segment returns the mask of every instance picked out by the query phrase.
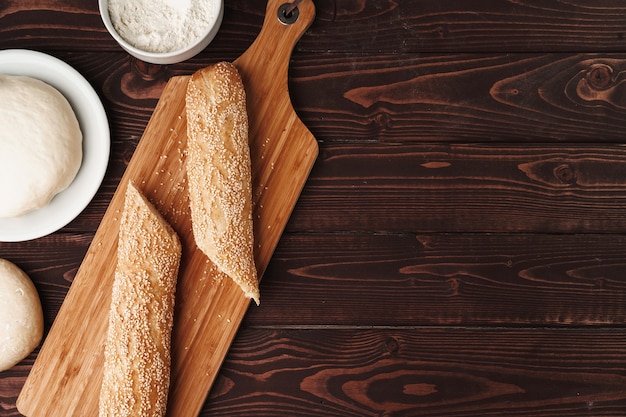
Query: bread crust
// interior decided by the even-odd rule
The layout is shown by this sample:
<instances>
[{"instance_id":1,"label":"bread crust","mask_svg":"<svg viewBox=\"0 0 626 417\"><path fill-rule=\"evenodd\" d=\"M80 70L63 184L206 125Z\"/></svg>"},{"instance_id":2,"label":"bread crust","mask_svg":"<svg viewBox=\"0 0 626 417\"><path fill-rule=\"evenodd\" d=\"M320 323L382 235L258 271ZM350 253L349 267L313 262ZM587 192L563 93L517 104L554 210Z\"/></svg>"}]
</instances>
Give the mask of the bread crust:
<instances>
[{"instance_id":1,"label":"bread crust","mask_svg":"<svg viewBox=\"0 0 626 417\"><path fill-rule=\"evenodd\" d=\"M186 96L187 131L187 171L193 234L197 245L219 269L241 287L245 295L259 303L259 290L257 272L254 260L254 244L252 210L251 163L248 139L248 122L245 91L241 78L236 68L231 63L221 62L199 70L193 74L188 84Z\"/></svg>"},{"instance_id":2,"label":"bread crust","mask_svg":"<svg viewBox=\"0 0 626 417\"><path fill-rule=\"evenodd\" d=\"M131 183L127 187L118 240L118 253L109 314L109 324L105 348L104 372L99 401L99 417L161 417L165 416L169 386L171 358L170 354L176 283L182 250L180 241L176 233L149 201Z\"/></svg>"}]
</instances>

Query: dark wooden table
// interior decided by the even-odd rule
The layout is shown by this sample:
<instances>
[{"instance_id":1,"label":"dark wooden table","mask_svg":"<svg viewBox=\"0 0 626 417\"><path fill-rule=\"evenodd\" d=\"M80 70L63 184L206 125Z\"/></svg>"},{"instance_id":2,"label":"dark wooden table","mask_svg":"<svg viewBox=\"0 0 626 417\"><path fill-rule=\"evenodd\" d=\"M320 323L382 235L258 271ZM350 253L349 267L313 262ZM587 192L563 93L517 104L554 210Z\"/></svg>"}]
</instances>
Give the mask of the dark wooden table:
<instances>
[{"instance_id":1,"label":"dark wooden table","mask_svg":"<svg viewBox=\"0 0 626 417\"><path fill-rule=\"evenodd\" d=\"M626 415L626 41L626 1L478 0L401 1L316 0L317 18L293 52L289 85L295 110L319 141L320 155L264 277L261 306L250 308L203 408L201 416L622 416ZM226 0L225 18L217 38L203 53L184 63L166 66L144 65L123 52L104 29L95 0L0 0L0 49L29 48L61 58L82 73L100 95L110 119L112 152L107 175L95 199L75 221L53 235L21 243L0 243L0 256L16 263L33 278L41 296L49 329L169 76L190 73L215 61L236 59L254 40L263 22L264 2ZM38 351L11 370L0 373L0 416L18 416L15 401Z\"/></svg>"}]
</instances>

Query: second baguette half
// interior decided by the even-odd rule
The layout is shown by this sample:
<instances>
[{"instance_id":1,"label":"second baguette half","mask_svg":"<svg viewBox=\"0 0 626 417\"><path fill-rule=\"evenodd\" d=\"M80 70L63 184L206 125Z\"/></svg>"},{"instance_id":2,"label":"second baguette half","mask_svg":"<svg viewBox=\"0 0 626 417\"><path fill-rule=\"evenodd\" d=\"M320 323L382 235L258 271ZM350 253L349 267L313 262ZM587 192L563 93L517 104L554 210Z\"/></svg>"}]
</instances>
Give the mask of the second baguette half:
<instances>
[{"instance_id":1,"label":"second baguette half","mask_svg":"<svg viewBox=\"0 0 626 417\"><path fill-rule=\"evenodd\" d=\"M245 89L237 69L231 63L221 62L199 70L193 74L188 84L186 96L187 131L187 172L193 235L197 245L219 269L240 286L246 296L253 299L259 305L259 286L253 251L254 245L252 211L251 169Z\"/></svg>"},{"instance_id":2,"label":"second baguette half","mask_svg":"<svg viewBox=\"0 0 626 417\"><path fill-rule=\"evenodd\" d=\"M105 347L104 375L100 393L99 417L164 417L166 410L170 377L171 355L171 333L173 322L176 283L181 256L181 244L176 233L155 208L133 185L129 184L126 193L118 240L118 252L109 313L109 325Z\"/></svg>"}]
</instances>

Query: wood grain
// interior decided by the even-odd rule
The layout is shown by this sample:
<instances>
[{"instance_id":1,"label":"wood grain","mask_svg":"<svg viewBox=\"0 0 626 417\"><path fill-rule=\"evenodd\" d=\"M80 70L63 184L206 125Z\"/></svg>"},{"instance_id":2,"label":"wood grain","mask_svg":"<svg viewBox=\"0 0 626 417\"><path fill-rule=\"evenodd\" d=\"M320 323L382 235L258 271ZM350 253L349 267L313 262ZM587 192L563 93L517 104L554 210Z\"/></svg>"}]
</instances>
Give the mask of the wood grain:
<instances>
[{"instance_id":1,"label":"wood grain","mask_svg":"<svg viewBox=\"0 0 626 417\"><path fill-rule=\"evenodd\" d=\"M528 0L465 0L462 4L454 0L431 1L413 0L398 2L386 0L365 1L351 0L317 1L321 16L323 10L325 19L320 18L316 30L301 47L336 53L347 52L377 53L383 51L389 54L433 52L473 52L496 51L516 52L525 51L621 51L624 45L625 9L624 3L613 1L590 4L582 0L565 1L553 0L542 1Z\"/></svg>"},{"instance_id":2,"label":"wood grain","mask_svg":"<svg viewBox=\"0 0 626 417\"><path fill-rule=\"evenodd\" d=\"M620 127L625 123L622 79L626 69L626 56L619 54L488 54L411 55L382 55L355 57L302 58L292 67L293 83L302 94L293 94L294 105L317 137L327 141L374 141L503 142L588 141L621 142L623 138ZM303 92L315 90L320 93L309 97Z\"/></svg>"},{"instance_id":3,"label":"wood grain","mask_svg":"<svg viewBox=\"0 0 626 417\"><path fill-rule=\"evenodd\" d=\"M626 340L624 330L584 330L427 328L343 329L249 329L241 331L201 416L274 415L323 416L426 416L449 417L496 415L501 416L581 416L586 415L621 416L626 395L626 364L623 353Z\"/></svg>"},{"instance_id":4,"label":"wood grain","mask_svg":"<svg viewBox=\"0 0 626 417\"><path fill-rule=\"evenodd\" d=\"M626 206L625 168L626 154L622 145L535 144L522 146L503 144L423 144L419 145L348 144L333 146L326 144L287 229L294 232L327 230L393 232L495 232L592 233L596 232L623 233L626 229L623 213Z\"/></svg>"},{"instance_id":5,"label":"wood grain","mask_svg":"<svg viewBox=\"0 0 626 417\"><path fill-rule=\"evenodd\" d=\"M561 1L465 0L460 8L458 1L446 0L437 2L418 0L396 2L385 0L365 1L359 0L316 0L317 17L310 33L298 46L298 51L333 53L389 54L435 52L483 52L487 51L520 52L623 51L626 44L626 8L620 1L606 1L593 5L583 0ZM100 19L96 2L42 0L37 2L12 2L0 5L1 33L8 35L0 37L0 48L11 46L17 40L25 47L45 47L51 50L66 50L72 44L72 49L93 51L96 47L111 51L120 49L107 33ZM232 50L238 47L242 53L254 39L255 32L260 29L264 13L264 2L225 1L225 23L209 50Z\"/></svg>"},{"instance_id":6,"label":"wood grain","mask_svg":"<svg viewBox=\"0 0 626 417\"><path fill-rule=\"evenodd\" d=\"M199 416L212 417L250 415L266 416L285 415L312 416L398 416L421 415L454 417L494 415L507 416L581 416L586 415L621 416L626 395L626 364L624 357L626 335L622 329L450 328L378 328L352 329L340 328L280 329L242 327L223 365L219 376ZM0 387L0 402L3 416L12 417L21 415L15 410L15 387L19 389L27 372L27 364L11 371Z\"/></svg>"},{"instance_id":7,"label":"wood grain","mask_svg":"<svg viewBox=\"0 0 626 417\"><path fill-rule=\"evenodd\" d=\"M288 234L283 237L268 268L264 282L264 302L259 309L250 309L245 320L246 325L283 327L336 326L606 326L623 327L626 322L626 281L623 274L626 239L624 235L474 234L370 234Z\"/></svg>"}]
</instances>

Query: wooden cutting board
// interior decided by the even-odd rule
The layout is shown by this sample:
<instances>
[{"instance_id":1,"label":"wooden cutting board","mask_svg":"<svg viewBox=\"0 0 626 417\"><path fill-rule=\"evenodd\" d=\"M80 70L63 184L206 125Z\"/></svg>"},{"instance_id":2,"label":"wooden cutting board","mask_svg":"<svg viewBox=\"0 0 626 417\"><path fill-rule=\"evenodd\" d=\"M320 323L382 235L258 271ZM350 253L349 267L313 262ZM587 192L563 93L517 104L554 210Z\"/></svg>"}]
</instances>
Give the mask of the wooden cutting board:
<instances>
[{"instance_id":1,"label":"wooden cutting board","mask_svg":"<svg viewBox=\"0 0 626 417\"><path fill-rule=\"evenodd\" d=\"M172 78L167 84L114 196L107 210L48 335L45 340L17 402L19 411L29 417L49 417L96 416L102 375L103 354L112 284L114 278L119 224L127 185L130 180L150 199L179 234L183 248L176 298L175 320L172 338L172 376L167 415L171 417L197 416L213 383L250 302L230 279L220 273L194 243L188 205L185 163L186 130L185 95L188 76ZM255 257L260 277L266 268L318 154L317 141L294 112L288 93L288 66L293 47L314 19L315 9L312 0L304 0L298 7L298 18L294 23L284 24L276 17L284 0L269 0L262 30L250 48L234 62L242 76L247 93L253 178ZM264 289L261 284L261 303Z\"/></svg>"}]
</instances>

